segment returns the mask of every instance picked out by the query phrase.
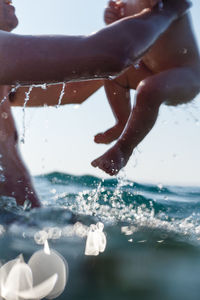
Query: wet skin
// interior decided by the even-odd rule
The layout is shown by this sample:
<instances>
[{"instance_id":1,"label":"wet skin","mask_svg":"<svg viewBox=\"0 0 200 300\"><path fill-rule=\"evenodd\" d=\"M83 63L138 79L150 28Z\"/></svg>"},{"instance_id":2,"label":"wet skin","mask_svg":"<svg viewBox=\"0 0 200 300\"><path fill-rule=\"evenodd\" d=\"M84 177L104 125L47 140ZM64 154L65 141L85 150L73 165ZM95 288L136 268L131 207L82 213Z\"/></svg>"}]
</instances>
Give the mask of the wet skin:
<instances>
[{"instance_id":1,"label":"wet skin","mask_svg":"<svg viewBox=\"0 0 200 300\"><path fill-rule=\"evenodd\" d=\"M77 79L91 79L97 76L101 78L120 73L121 71L143 55L172 23L180 15L189 7L187 3L180 0L173 0L161 13L157 8L150 10L146 10L134 18L130 17L120 21L101 30L94 34L87 36L25 36L9 33L17 24L17 19L15 15L14 10L6 1L0 0L1 15L0 48L0 81L1 89L0 94L3 98L8 92L8 85L14 85L17 83L28 85L35 83L53 83ZM0 183L0 194L5 195L14 196L19 204L23 204L26 199L30 200L33 207L40 206L39 201L31 182L30 176L21 159L17 150L16 131L7 97L3 105L0 106L0 121L2 133L0 143L1 159L1 163L6 181ZM138 39L137 34L139 28L144 30L145 34ZM180 4L176 5L181 1L183 5L179 8ZM5 120L5 109L8 117ZM98 89L98 84L94 89Z\"/></svg>"},{"instance_id":2,"label":"wet skin","mask_svg":"<svg viewBox=\"0 0 200 300\"><path fill-rule=\"evenodd\" d=\"M155 124L158 114L160 105L165 102L169 105L176 105L189 102L200 92L200 61L199 52L192 28L189 15L187 14L172 24L169 28L152 46L147 53L143 56L138 68L131 67L115 80L106 82L105 87L109 102L116 118L116 125L105 132L97 135L94 140L99 143L109 143L118 138L117 143L103 155L92 162L93 167L98 167L110 175L115 175L126 165L133 151L149 132ZM141 2L138 1L128 0L127 4L130 10L124 13L137 13ZM136 89L136 103L131 112L129 89ZM111 22L111 14L109 10L109 22ZM114 21L116 17L116 9L113 16Z\"/></svg>"}]
</instances>

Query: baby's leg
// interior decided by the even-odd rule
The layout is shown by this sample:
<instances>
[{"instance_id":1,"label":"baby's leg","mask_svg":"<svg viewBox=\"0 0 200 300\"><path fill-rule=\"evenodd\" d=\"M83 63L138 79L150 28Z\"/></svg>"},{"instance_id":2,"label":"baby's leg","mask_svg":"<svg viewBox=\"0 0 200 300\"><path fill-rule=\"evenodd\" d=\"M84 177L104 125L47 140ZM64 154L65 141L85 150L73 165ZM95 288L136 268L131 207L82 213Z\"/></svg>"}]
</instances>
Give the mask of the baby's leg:
<instances>
[{"instance_id":1,"label":"baby's leg","mask_svg":"<svg viewBox=\"0 0 200 300\"><path fill-rule=\"evenodd\" d=\"M139 85L137 89L137 95L136 104L132 111L126 127L123 133L115 145L102 156L92 162L93 167L98 167L111 175L117 174L127 163L135 147L140 143L153 127L157 119L159 108L162 102L167 101L174 105L191 101L200 91L200 71L190 68L178 68L166 71L143 80Z\"/></svg>"},{"instance_id":2,"label":"baby's leg","mask_svg":"<svg viewBox=\"0 0 200 300\"><path fill-rule=\"evenodd\" d=\"M108 144L117 139L121 134L127 121L131 111L130 95L130 91L129 88L124 87L118 84L117 81L113 80L106 80L104 86L107 96L107 98L111 107L113 113L116 120L116 125L115 125L109 129L104 132L97 134L94 139L95 142L98 143Z\"/></svg>"},{"instance_id":3,"label":"baby's leg","mask_svg":"<svg viewBox=\"0 0 200 300\"><path fill-rule=\"evenodd\" d=\"M130 88L135 90L139 82L145 78L152 75L152 72L141 63L136 67L132 66L128 68L125 72L113 80L105 80L104 86L108 100L116 120L116 124L114 126L102 133L97 134L94 139L96 143L101 143L108 144L119 138L126 124L129 117L131 111L130 94Z\"/></svg>"},{"instance_id":4,"label":"baby's leg","mask_svg":"<svg viewBox=\"0 0 200 300\"><path fill-rule=\"evenodd\" d=\"M10 107L8 100L7 100L2 104L0 106L0 197L5 196L14 197L18 205L23 205L26 200L29 200L33 207L39 207L40 203L37 195L33 187L30 176L24 164L21 159L17 146L17 133L14 122L11 112Z\"/></svg>"}]
</instances>

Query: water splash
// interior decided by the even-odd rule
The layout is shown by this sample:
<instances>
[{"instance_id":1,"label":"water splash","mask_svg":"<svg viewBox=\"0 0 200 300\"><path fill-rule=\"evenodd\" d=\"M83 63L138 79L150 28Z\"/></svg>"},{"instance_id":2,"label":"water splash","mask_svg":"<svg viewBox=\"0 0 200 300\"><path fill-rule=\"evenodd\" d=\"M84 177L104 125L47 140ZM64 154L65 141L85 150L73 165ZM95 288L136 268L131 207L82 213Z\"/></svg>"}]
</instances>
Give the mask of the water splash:
<instances>
[{"instance_id":1,"label":"water splash","mask_svg":"<svg viewBox=\"0 0 200 300\"><path fill-rule=\"evenodd\" d=\"M25 92L25 96L23 108L22 107L23 115L23 129L22 136L20 140L20 142L24 144L25 142L25 132L26 128L24 127L26 127L25 122L26 124L26 117L25 110L27 103L30 99L30 95L33 89L34 85L31 85L28 90L28 92Z\"/></svg>"},{"instance_id":2,"label":"water splash","mask_svg":"<svg viewBox=\"0 0 200 300\"><path fill-rule=\"evenodd\" d=\"M22 107L23 115L23 127L22 125L23 131L22 136L20 140L20 142L24 144L25 142L25 138L26 126L25 122L26 124L26 116L25 111L27 104L30 99L31 91L32 93L33 88L40 88L44 90L48 89L47 88L47 84L45 83L43 84L34 84L30 86L29 87L28 92L25 92L25 96L23 108Z\"/></svg>"},{"instance_id":3,"label":"water splash","mask_svg":"<svg viewBox=\"0 0 200 300\"><path fill-rule=\"evenodd\" d=\"M20 86L20 84L18 84L12 88L8 93L7 95L3 97L3 98L0 102L0 106L5 102L9 95L9 94L14 93L15 93Z\"/></svg>"},{"instance_id":4,"label":"water splash","mask_svg":"<svg viewBox=\"0 0 200 300\"><path fill-rule=\"evenodd\" d=\"M57 108L59 108L62 102L63 96L64 98L66 83L64 82L63 81L62 88L58 101L58 103L56 107Z\"/></svg>"},{"instance_id":5,"label":"water splash","mask_svg":"<svg viewBox=\"0 0 200 300\"><path fill-rule=\"evenodd\" d=\"M5 96L4 97L0 102L0 106L5 102L8 96L9 95Z\"/></svg>"}]
</instances>

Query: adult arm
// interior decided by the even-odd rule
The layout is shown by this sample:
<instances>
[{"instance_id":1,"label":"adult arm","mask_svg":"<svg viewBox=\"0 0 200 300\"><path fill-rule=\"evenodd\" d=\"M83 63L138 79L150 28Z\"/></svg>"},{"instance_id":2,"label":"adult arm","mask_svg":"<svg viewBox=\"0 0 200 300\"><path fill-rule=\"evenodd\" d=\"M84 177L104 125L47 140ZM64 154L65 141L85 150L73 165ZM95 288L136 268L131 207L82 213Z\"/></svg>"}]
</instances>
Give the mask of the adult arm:
<instances>
[{"instance_id":1,"label":"adult arm","mask_svg":"<svg viewBox=\"0 0 200 300\"><path fill-rule=\"evenodd\" d=\"M9 33L4 31L0 31L0 84L2 85L42 83L60 82L78 79L90 79L96 77L106 77L112 74L117 74L143 55L168 28L189 6L185 0L169 0L165 2L164 8L160 10L156 7L151 10L147 10L133 17L128 17L118 21L89 36L40 36L20 35Z\"/></svg>"},{"instance_id":2,"label":"adult arm","mask_svg":"<svg viewBox=\"0 0 200 300\"><path fill-rule=\"evenodd\" d=\"M87 81L75 82L68 82L65 87L64 92L61 103L62 105L67 104L80 104L86 100L94 93L103 85L103 80L85 80ZM60 96L63 88L63 84L56 84L52 85L48 85L46 89L42 89L41 87L33 88L30 94L29 99L26 105L28 107L35 107L47 105L49 106L53 106L57 105ZM29 90L29 87L20 87L15 92L10 94L10 102L12 106L23 106L25 100L26 94Z\"/></svg>"}]
</instances>

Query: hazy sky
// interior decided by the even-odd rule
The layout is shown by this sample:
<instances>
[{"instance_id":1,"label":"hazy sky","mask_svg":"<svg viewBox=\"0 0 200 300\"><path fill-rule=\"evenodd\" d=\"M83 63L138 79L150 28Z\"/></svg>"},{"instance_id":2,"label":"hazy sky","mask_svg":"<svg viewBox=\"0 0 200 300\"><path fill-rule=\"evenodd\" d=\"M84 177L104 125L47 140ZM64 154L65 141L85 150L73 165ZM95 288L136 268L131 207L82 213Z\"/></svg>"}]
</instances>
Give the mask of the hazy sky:
<instances>
[{"instance_id":1,"label":"hazy sky","mask_svg":"<svg viewBox=\"0 0 200 300\"><path fill-rule=\"evenodd\" d=\"M92 160L105 152L108 146L94 145L93 136L97 133L108 128L114 124L114 120L102 88L80 107L69 105L58 109L54 108L26 109L26 136L25 145L21 146L24 158L32 174L39 174L54 171L76 174L92 174L103 177L105 173L90 166ZM153 130L135 152L124 172L131 180L142 182L169 183L200 184L200 161L199 157L200 149L200 96L192 104L175 108L162 107L158 122ZM15 0L14 3L20 23L15 32L26 34L88 34L95 31L104 26L103 21L103 10L106 4L106 0L75 0L71 1L65 0ZM200 9L200 0L193 0L192 16L195 30L199 43L200 41L200 23L199 19ZM23 135L23 119L22 108L14 109L14 112L18 127Z\"/></svg>"}]
</instances>

